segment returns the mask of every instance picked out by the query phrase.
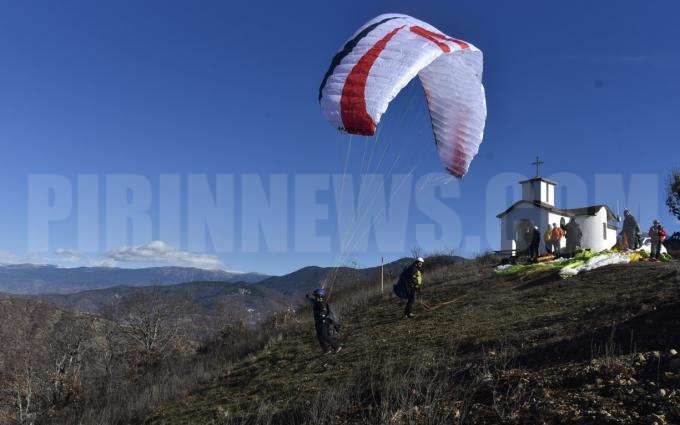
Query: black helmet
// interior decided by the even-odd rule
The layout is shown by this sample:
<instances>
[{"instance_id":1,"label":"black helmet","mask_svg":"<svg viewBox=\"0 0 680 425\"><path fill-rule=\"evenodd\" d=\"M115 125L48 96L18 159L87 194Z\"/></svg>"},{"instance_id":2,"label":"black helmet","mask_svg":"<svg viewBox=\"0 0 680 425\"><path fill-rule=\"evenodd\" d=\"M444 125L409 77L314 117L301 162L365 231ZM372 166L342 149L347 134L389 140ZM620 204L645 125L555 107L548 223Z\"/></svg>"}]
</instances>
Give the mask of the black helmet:
<instances>
[{"instance_id":1,"label":"black helmet","mask_svg":"<svg viewBox=\"0 0 680 425\"><path fill-rule=\"evenodd\" d=\"M322 299L322 298L326 298L327 294L327 291L323 288L318 288L313 291L313 295L317 298Z\"/></svg>"}]
</instances>

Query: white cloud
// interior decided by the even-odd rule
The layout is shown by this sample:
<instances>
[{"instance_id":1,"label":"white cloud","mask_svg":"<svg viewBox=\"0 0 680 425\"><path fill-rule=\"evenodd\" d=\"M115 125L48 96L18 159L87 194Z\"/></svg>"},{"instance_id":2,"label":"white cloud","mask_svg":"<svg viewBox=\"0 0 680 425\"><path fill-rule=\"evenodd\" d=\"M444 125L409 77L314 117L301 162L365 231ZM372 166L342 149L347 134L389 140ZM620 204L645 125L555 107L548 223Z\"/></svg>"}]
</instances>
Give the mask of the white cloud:
<instances>
[{"instance_id":1,"label":"white cloud","mask_svg":"<svg viewBox=\"0 0 680 425\"><path fill-rule=\"evenodd\" d=\"M193 253L179 250L166 244L162 241L156 240L143 245L133 246L124 246L106 253L105 258L109 260L121 263L142 263L160 265L169 265L200 268L205 269L224 269L224 265L220 259L215 255Z\"/></svg>"},{"instance_id":2,"label":"white cloud","mask_svg":"<svg viewBox=\"0 0 680 425\"><path fill-rule=\"evenodd\" d=\"M216 255L186 252L166 244L162 241L153 241L144 245L134 246L124 246L107 252L101 255L89 253L82 253L75 249L62 247L55 249L52 255L30 254L23 256L19 256L13 253L5 251L0 251L0 265L7 265L27 263L38 264L50 264L60 267L122 267L126 265L130 267L171 266L190 267L213 270L226 270L224 264Z\"/></svg>"},{"instance_id":3,"label":"white cloud","mask_svg":"<svg viewBox=\"0 0 680 425\"><path fill-rule=\"evenodd\" d=\"M77 265L82 264L85 260L78 251L73 249L67 248L58 248L53 252L59 257L57 262L62 262L71 263Z\"/></svg>"},{"instance_id":4,"label":"white cloud","mask_svg":"<svg viewBox=\"0 0 680 425\"><path fill-rule=\"evenodd\" d=\"M26 262L26 260L19 257L9 252L5 251L0 251L0 265L5 265L18 264Z\"/></svg>"},{"instance_id":5,"label":"white cloud","mask_svg":"<svg viewBox=\"0 0 680 425\"><path fill-rule=\"evenodd\" d=\"M117 266L117 262L109 258L92 258L79 252L77 250L69 248L57 248L53 253L58 257L55 259L44 259L41 261L53 264L55 263L60 266L80 266L103 267L113 267Z\"/></svg>"},{"instance_id":6,"label":"white cloud","mask_svg":"<svg viewBox=\"0 0 680 425\"><path fill-rule=\"evenodd\" d=\"M76 256L80 257L80 253L76 250L68 248L58 248L55 250L55 254L62 256Z\"/></svg>"}]
</instances>

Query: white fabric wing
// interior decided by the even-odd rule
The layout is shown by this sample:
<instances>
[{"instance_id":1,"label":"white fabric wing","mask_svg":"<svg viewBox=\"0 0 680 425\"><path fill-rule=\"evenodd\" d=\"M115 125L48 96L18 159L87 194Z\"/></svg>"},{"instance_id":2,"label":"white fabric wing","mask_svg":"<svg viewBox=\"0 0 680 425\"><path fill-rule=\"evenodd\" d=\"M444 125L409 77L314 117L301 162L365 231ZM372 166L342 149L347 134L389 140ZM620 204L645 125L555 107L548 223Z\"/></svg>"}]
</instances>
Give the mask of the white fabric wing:
<instances>
[{"instance_id":1,"label":"white fabric wing","mask_svg":"<svg viewBox=\"0 0 680 425\"><path fill-rule=\"evenodd\" d=\"M445 35L429 24L405 15L387 14L376 17L358 30L335 56L322 82L319 93L319 101L326 118L338 128L352 134L373 135L382 115L387 109L390 101L417 75L423 85L430 112L437 150L444 166L450 173L458 177L464 176L481 143L486 116L485 93L481 82L483 62L482 52L470 44Z\"/></svg>"}]
</instances>

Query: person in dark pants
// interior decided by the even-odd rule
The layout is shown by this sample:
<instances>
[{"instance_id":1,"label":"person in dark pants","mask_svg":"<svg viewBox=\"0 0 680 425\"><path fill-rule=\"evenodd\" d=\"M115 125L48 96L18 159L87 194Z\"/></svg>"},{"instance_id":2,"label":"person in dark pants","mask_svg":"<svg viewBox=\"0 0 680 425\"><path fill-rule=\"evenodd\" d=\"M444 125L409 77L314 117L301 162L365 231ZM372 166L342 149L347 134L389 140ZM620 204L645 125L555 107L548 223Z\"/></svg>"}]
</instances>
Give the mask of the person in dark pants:
<instances>
[{"instance_id":1,"label":"person in dark pants","mask_svg":"<svg viewBox=\"0 0 680 425\"><path fill-rule=\"evenodd\" d=\"M337 337L340 329L340 325L339 321L331 309L330 304L326 301L327 297L327 291L323 288L319 288L313 291L311 298L307 293L305 297L312 302L313 308L313 315L315 322L315 328L317 337L322 350L327 354L334 352L338 352L343 348L338 344Z\"/></svg>"},{"instance_id":2,"label":"person in dark pants","mask_svg":"<svg viewBox=\"0 0 680 425\"><path fill-rule=\"evenodd\" d=\"M579 224L576 221L574 217L572 217L566 227L566 249L568 258L572 258L577 250L581 247L582 231Z\"/></svg>"},{"instance_id":3,"label":"person in dark pants","mask_svg":"<svg viewBox=\"0 0 680 425\"><path fill-rule=\"evenodd\" d=\"M539 254L539 247L541 239L541 234L539 230L538 226L534 226L531 241L529 248L529 260L534 262L538 260Z\"/></svg>"},{"instance_id":4,"label":"person in dark pants","mask_svg":"<svg viewBox=\"0 0 680 425\"><path fill-rule=\"evenodd\" d=\"M661 246L666 236L665 230L657 218L653 222L653 224L647 232L651 239L651 248L650 257L655 260L658 260L660 256Z\"/></svg>"},{"instance_id":5,"label":"person in dark pants","mask_svg":"<svg viewBox=\"0 0 680 425\"><path fill-rule=\"evenodd\" d=\"M630 213L628 209L624 209L624 217L622 233L623 239L624 249L631 250L635 250L639 248L640 228L634 216Z\"/></svg>"},{"instance_id":6,"label":"person in dark pants","mask_svg":"<svg viewBox=\"0 0 680 425\"><path fill-rule=\"evenodd\" d=\"M405 285L408 291L408 297L404 312L404 318L410 318L414 317L412 310L414 305L417 293L420 291L422 284L422 268L425 260L421 257L418 257L413 263L402 272L401 279L405 279L406 285Z\"/></svg>"},{"instance_id":7,"label":"person in dark pants","mask_svg":"<svg viewBox=\"0 0 680 425\"><path fill-rule=\"evenodd\" d=\"M551 237L553 245L553 253L557 258L560 254L561 246L561 241L564 235L564 231L562 227L558 227L556 223L553 223L552 228L552 233Z\"/></svg>"}]
</instances>

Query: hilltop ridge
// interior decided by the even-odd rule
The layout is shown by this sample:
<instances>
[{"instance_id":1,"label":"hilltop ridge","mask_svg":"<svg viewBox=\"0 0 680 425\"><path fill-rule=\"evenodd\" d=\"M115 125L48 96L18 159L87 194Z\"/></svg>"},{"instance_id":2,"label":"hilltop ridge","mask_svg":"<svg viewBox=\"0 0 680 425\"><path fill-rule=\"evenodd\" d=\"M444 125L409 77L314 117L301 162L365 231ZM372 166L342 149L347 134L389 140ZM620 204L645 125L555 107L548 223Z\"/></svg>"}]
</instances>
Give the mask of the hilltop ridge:
<instances>
[{"instance_id":1,"label":"hilltop ridge","mask_svg":"<svg viewBox=\"0 0 680 425\"><path fill-rule=\"evenodd\" d=\"M154 284L167 285L196 281L212 281L257 283L271 276L258 273L246 273L173 266L138 268L100 267L86 267L64 268L51 265L39 265L26 263L0 266L0 292L11 294L31 295L40 294L70 294L90 290L103 289L118 286L146 286Z\"/></svg>"},{"instance_id":2,"label":"hilltop ridge","mask_svg":"<svg viewBox=\"0 0 680 425\"><path fill-rule=\"evenodd\" d=\"M554 270L523 276L496 276L493 259L485 257L451 265L428 261L423 292L415 320L402 319L403 302L373 287L339 292L334 301L344 320L342 336L343 351L336 355L322 355L315 339L309 311L290 317L266 348L222 372L218 377L193 389L185 398L159 408L143 422L149 424L225 423L328 424L401 423L486 423L491 424L556 423L578 424L595 423L625 424L680 421L680 360L675 353L680 349L680 265L676 263L634 263L604 267L564 280Z\"/></svg>"}]
</instances>

